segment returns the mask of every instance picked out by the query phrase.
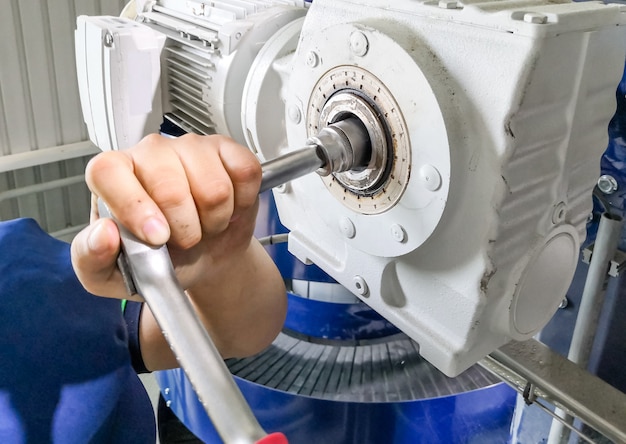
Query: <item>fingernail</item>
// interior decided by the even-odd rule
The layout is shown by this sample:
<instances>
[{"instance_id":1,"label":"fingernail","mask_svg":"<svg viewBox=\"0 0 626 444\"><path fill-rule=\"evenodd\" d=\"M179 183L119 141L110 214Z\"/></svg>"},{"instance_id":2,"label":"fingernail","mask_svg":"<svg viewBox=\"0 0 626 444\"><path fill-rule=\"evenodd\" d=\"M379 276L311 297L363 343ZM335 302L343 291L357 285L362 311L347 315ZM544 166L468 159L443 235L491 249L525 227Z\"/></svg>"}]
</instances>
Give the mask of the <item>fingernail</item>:
<instances>
[{"instance_id":1,"label":"fingernail","mask_svg":"<svg viewBox=\"0 0 626 444\"><path fill-rule=\"evenodd\" d=\"M98 254L104 252L108 247L108 242L106 236L104 232L105 230L102 222L96 222L94 226L89 233L87 241L89 249L93 252Z\"/></svg>"},{"instance_id":2,"label":"fingernail","mask_svg":"<svg viewBox=\"0 0 626 444\"><path fill-rule=\"evenodd\" d=\"M160 245L164 244L168 241L170 233L169 232L169 228L160 218L152 217L147 220L143 226L142 230L148 242L154 245Z\"/></svg>"}]
</instances>

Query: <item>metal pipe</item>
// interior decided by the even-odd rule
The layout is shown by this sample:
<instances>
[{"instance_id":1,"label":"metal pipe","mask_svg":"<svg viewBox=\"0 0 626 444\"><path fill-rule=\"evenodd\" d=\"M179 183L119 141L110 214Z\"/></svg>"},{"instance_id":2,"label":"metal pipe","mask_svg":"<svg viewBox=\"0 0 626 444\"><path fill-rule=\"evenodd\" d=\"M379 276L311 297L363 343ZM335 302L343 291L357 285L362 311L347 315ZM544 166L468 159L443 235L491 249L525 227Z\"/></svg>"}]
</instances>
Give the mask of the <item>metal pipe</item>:
<instances>
[{"instance_id":1,"label":"metal pipe","mask_svg":"<svg viewBox=\"0 0 626 444\"><path fill-rule=\"evenodd\" d=\"M190 300L178 281L166 245L155 247L143 243L122 225L118 223L123 252L118 258L118 265L130 294L139 293L148 305L180 365L185 372L200 401L224 442L236 444L252 444L267 435L257 421L238 388L205 327L197 316ZM108 208L102 200L98 199L100 217L113 217Z\"/></svg>"},{"instance_id":2,"label":"metal pipe","mask_svg":"<svg viewBox=\"0 0 626 444\"><path fill-rule=\"evenodd\" d=\"M35 184L0 192L0 202L13 198L16 198L31 194L48 191L63 187L79 184L84 184L84 175L80 175L72 176L61 179L52 180L47 182Z\"/></svg>"},{"instance_id":3,"label":"metal pipe","mask_svg":"<svg viewBox=\"0 0 626 444\"><path fill-rule=\"evenodd\" d=\"M89 155L95 154L100 151L89 141L83 141L64 145L7 155L0 157L0 173L66 160L72 159Z\"/></svg>"},{"instance_id":4,"label":"metal pipe","mask_svg":"<svg viewBox=\"0 0 626 444\"><path fill-rule=\"evenodd\" d=\"M365 167L369 163L371 156L371 145L366 128L357 118L350 117L334 123L322 129L317 136L311 137L304 148L293 151L262 164L263 174L260 192L264 191L315 171L322 175L326 175Z\"/></svg>"},{"instance_id":5,"label":"metal pipe","mask_svg":"<svg viewBox=\"0 0 626 444\"><path fill-rule=\"evenodd\" d=\"M600 314L604 300L609 267L617 249L623 222L621 217L604 213L601 218L586 280L576 323L568 355L568 359L586 368L588 364Z\"/></svg>"},{"instance_id":6,"label":"metal pipe","mask_svg":"<svg viewBox=\"0 0 626 444\"><path fill-rule=\"evenodd\" d=\"M301 149L291 152L262 164L262 180L260 192L265 191L312 172L313 172L325 165L319 154L317 145L308 145Z\"/></svg>"},{"instance_id":7,"label":"metal pipe","mask_svg":"<svg viewBox=\"0 0 626 444\"><path fill-rule=\"evenodd\" d=\"M334 173L344 172L350 170L359 170L366 167L370 161L372 156L371 145L367 130L361 121L355 117L348 117L321 129L318 134L308 139L307 143L317 145L320 151L319 154L324 160L324 166L317 171L320 175L324 176Z\"/></svg>"},{"instance_id":8,"label":"metal pipe","mask_svg":"<svg viewBox=\"0 0 626 444\"><path fill-rule=\"evenodd\" d=\"M570 412L583 422L618 444L626 442L626 394L568 360L545 345L533 339L521 342L511 342L479 361L480 365L491 371L518 391L524 394L525 400L532 402L543 400Z\"/></svg>"},{"instance_id":9,"label":"metal pipe","mask_svg":"<svg viewBox=\"0 0 626 444\"><path fill-rule=\"evenodd\" d=\"M124 241L125 252L128 258L132 258L131 266L135 285L150 307L172 349L198 395L199 399L225 442L241 444L248 444L258 441L266 435L254 416L230 374L205 328L196 315L193 307L177 280L165 245L158 249L152 249L137 241L129 232L123 233L124 228L120 227Z\"/></svg>"},{"instance_id":10,"label":"metal pipe","mask_svg":"<svg viewBox=\"0 0 626 444\"><path fill-rule=\"evenodd\" d=\"M584 369L588 366L592 348L596 333L600 315L603 307L610 263L615 254L622 229L623 221L620 216L604 213L601 218L582 295L578 314L567 358ZM570 432L561 422L553 421L548 440L548 444L568 443ZM563 417L570 425L574 419L558 408L556 412Z\"/></svg>"}]
</instances>

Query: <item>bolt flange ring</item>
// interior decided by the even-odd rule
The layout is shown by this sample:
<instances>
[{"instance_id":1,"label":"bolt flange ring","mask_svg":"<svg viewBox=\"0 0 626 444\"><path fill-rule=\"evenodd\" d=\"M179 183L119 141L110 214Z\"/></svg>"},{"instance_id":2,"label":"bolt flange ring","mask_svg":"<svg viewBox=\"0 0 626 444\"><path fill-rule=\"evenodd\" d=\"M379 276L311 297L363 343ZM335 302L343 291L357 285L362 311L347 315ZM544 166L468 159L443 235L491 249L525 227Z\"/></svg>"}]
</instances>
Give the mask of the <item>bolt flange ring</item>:
<instances>
[{"instance_id":1,"label":"bolt flange ring","mask_svg":"<svg viewBox=\"0 0 626 444\"><path fill-rule=\"evenodd\" d=\"M390 209L399 201L407 186L410 174L411 156L411 149L404 120L395 99L379 79L364 69L353 66L337 66L329 71L317 82L310 99L306 120L309 138L321 129L337 121L353 116L359 119L367 129L371 144L371 158L367 166L340 173L336 173L323 178L325 185L334 197L347 207L362 214L380 214Z\"/></svg>"}]
</instances>

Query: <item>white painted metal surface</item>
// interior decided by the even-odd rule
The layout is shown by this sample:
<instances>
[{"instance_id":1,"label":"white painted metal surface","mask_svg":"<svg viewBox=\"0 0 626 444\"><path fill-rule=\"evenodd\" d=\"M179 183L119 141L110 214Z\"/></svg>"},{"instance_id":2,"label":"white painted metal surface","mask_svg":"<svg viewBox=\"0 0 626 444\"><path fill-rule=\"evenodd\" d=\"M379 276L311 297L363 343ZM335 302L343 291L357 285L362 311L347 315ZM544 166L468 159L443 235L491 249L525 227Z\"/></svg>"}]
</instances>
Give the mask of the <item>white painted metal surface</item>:
<instances>
[{"instance_id":1,"label":"white painted metal surface","mask_svg":"<svg viewBox=\"0 0 626 444\"><path fill-rule=\"evenodd\" d=\"M33 217L48 231L68 240L89 218L89 197L85 186L79 182L71 185L46 187L46 183L64 183L63 179L82 174L88 157L96 151L94 147L82 143L88 140L81 113L78 93L74 51L74 32L77 14L119 14L126 2L118 0L63 0L52 2L43 2L36 0L0 0L0 109L0 192L15 192L26 187L49 188L45 191L25 194L0 202L0 219L4 220L19 217Z\"/></svg>"},{"instance_id":2,"label":"white painted metal surface","mask_svg":"<svg viewBox=\"0 0 626 444\"><path fill-rule=\"evenodd\" d=\"M202 133L218 132L247 140L263 159L271 159L301 144L334 118L346 114L378 122L386 135L384 153L377 145L375 158L389 160L325 181L314 175L295 180L275 193L282 222L291 230L290 249L300 260L314 262L419 343L421 354L446 374L456 375L510 339L527 339L544 326L559 305L573 275L591 201L591 191L599 173L599 159L607 144L606 126L615 109L615 88L621 76L626 49L626 7L593 2L501 1L476 2L393 0L315 0L303 20L259 21L254 33L224 32L229 29L245 30L244 23L235 15L213 10L207 3L169 0L146 4L144 18L152 28L164 32L177 55L166 76L178 77L164 94L163 107L178 112L189 129ZM272 32L258 33L257 28L271 25ZM243 52L247 52L239 65L233 62ZM185 100L170 91L184 91Z\"/></svg>"},{"instance_id":3,"label":"white painted metal surface","mask_svg":"<svg viewBox=\"0 0 626 444\"><path fill-rule=\"evenodd\" d=\"M77 58L79 65L83 113L93 142L104 150L130 147L144 135L157 131L164 112L182 128L196 133L229 135L241 143L245 142L241 121L243 88L251 65L266 40L279 28L304 14L303 0L274 1L250 0L234 2L209 3L162 0L137 7L138 21L109 17L80 17L77 30Z\"/></svg>"},{"instance_id":4,"label":"white painted metal surface","mask_svg":"<svg viewBox=\"0 0 626 444\"><path fill-rule=\"evenodd\" d=\"M332 189L338 182L326 183L313 175L294 181L286 191L276 195L281 220L291 231L289 249L302 260L311 260L417 341L422 355L446 374L455 375L511 339L530 338L551 318L572 279L591 201L591 192L599 173L599 159L607 143L606 125L615 110L614 91L624 69L626 14L624 7L587 2L571 3L532 1L447 2L315 0L307 15L294 58L286 64L282 93L287 108L300 110L302 120L286 119L288 142L292 146L311 135L326 97L346 88L360 94L367 83L384 85L388 92L367 92L371 104L401 123L389 123L397 162L409 162L410 175L390 174L389 186L404 187L399 202L379 215L368 208L375 199L386 198L387 184L369 195L362 194L356 198L366 203L361 211L347 204ZM281 152L275 147L262 146L261 151L267 159ZM355 234L349 238L341 228L344 220L349 220ZM394 100L378 101L383 93ZM409 145L411 158L401 149Z\"/></svg>"}]
</instances>

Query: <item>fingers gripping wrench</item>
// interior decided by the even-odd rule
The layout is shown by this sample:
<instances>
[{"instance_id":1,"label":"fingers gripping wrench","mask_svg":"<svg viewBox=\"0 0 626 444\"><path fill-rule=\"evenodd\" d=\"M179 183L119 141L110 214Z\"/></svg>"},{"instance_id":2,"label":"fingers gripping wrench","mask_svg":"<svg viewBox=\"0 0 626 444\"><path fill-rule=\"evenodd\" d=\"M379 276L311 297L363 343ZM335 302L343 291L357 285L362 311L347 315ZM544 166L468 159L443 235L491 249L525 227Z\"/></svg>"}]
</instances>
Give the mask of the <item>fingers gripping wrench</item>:
<instances>
[{"instance_id":1,"label":"fingers gripping wrench","mask_svg":"<svg viewBox=\"0 0 626 444\"><path fill-rule=\"evenodd\" d=\"M211 420L225 443L243 444L254 443L274 444L287 443L286 437L281 433L267 434L259 424L245 400L204 326L196 315L192 305L178 281L166 246L152 247L140 241L122 225L118 224L122 246L118 264L130 294L140 294L144 298ZM270 189L286 182L317 170L321 174L344 171L364 163L370 148L364 127L354 119L347 119L322 130L317 138L310 139L306 147L262 164L263 175L260 192ZM112 215L101 199L98 204L101 217Z\"/></svg>"}]
</instances>

